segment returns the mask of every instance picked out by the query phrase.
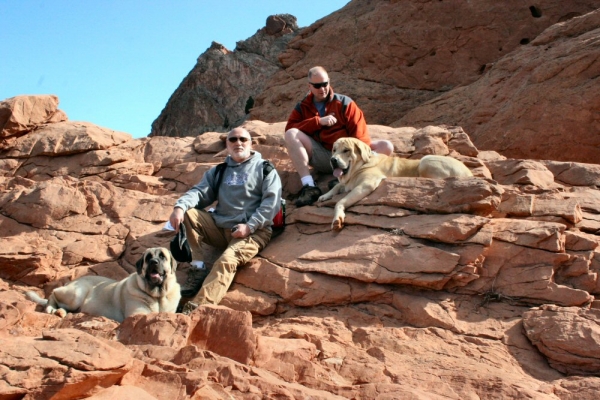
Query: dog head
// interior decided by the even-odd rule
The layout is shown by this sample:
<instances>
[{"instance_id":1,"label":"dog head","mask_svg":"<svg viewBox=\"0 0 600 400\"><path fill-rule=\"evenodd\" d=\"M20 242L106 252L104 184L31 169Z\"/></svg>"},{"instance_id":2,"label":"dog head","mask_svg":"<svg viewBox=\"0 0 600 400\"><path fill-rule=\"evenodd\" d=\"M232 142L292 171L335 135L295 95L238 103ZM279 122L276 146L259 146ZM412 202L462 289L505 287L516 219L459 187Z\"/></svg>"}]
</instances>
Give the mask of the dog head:
<instances>
[{"instance_id":1,"label":"dog head","mask_svg":"<svg viewBox=\"0 0 600 400\"><path fill-rule=\"evenodd\" d=\"M177 267L177 263L169 250L163 247L148 248L136 263L136 266L138 277L142 279L150 292L158 291L159 293L165 286L166 282L170 276L174 276Z\"/></svg>"},{"instance_id":2,"label":"dog head","mask_svg":"<svg viewBox=\"0 0 600 400\"><path fill-rule=\"evenodd\" d=\"M330 160L331 165L334 172L334 176L343 182L349 175L349 171L353 168L356 168L370 161L372 151L369 145L355 138L347 137L338 139L334 144L332 150L332 156Z\"/></svg>"}]
</instances>

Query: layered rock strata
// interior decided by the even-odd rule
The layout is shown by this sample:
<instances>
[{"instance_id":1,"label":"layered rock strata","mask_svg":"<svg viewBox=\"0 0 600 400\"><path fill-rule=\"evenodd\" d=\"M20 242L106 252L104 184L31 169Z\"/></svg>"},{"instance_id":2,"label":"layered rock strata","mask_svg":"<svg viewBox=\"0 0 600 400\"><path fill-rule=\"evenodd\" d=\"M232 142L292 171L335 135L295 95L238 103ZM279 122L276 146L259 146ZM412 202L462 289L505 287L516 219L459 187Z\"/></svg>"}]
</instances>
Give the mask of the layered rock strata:
<instances>
[{"instance_id":1,"label":"layered rock strata","mask_svg":"<svg viewBox=\"0 0 600 400\"><path fill-rule=\"evenodd\" d=\"M173 234L161 230L177 197L224 157L223 135L214 131L195 138L156 137L134 140L129 135L84 123L65 121L35 126L0 147L0 233L3 245L0 254L0 371L0 393L7 398L125 398L156 399L281 397L286 398L487 398L594 399L599 389L597 340L600 335L596 296L600 291L600 202L599 165L505 158L493 152L479 151L460 127L395 128L369 125L373 137L393 140L396 156L418 158L425 154L445 154L461 159L474 173L474 178L439 180L415 178L390 178L364 200L347 210L347 226L338 233L330 230L334 202L295 210L291 201L301 185L283 146L283 123L246 122L258 151L277 165L288 201L288 227L261 254L239 270L234 283L220 306L204 307L191 315L159 314L132 317L121 323L82 314L70 314L64 319L41 313L22 293L34 289L41 294L78 276L93 274L120 279L134 270L134 264L146 247L167 245ZM210 265L218 251L206 247L206 264ZM177 275L183 282L188 265L180 262ZM330 177L319 177L319 185L326 186ZM13 112L5 101L2 112Z\"/></svg>"}]
</instances>

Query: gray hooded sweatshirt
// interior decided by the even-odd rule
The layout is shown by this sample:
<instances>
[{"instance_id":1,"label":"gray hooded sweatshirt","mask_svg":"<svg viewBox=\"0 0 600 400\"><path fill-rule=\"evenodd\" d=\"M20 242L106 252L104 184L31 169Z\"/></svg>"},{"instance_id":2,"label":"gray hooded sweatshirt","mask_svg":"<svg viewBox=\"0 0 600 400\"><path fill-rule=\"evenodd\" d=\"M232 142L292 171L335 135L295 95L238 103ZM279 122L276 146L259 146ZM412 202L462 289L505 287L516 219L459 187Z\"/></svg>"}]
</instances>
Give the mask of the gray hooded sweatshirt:
<instances>
[{"instance_id":1,"label":"gray hooded sweatshirt","mask_svg":"<svg viewBox=\"0 0 600 400\"><path fill-rule=\"evenodd\" d=\"M252 151L251 156L241 163L235 162L229 155L226 159L227 167L223 172L223 178L216 197L213 189L216 185L216 167L212 168L205 173L201 181L179 198L175 205L185 211L193 207L202 209L210 205L216 200L218 200L213 216L216 224L219 228L229 229L238 224L244 223L248 225L252 233L261 228L270 227L274 217L280 209L282 185L277 171L273 169L267 176L263 176L263 160L260 152Z\"/></svg>"}]
</instances>

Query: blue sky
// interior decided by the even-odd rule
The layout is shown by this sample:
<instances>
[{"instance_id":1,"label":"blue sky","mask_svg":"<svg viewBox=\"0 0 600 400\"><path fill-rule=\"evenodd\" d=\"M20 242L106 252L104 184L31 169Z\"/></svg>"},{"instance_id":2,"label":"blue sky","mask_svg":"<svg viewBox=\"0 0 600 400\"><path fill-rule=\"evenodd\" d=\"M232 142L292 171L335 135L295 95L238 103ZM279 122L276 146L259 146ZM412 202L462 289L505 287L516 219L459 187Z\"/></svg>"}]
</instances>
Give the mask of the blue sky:
<instances>
[{"instance_id":1,"label":"blue sky","mask_svg":"<svg viewBox=\"0 0 600 400\"><path fill-rule=\"evenodd\" d=\"M268 15L287 13L294 15L300 27L305 27L343 7L350 0L256 0L252 1L224 0L169 0L0 0L0 41L3 55L0 64L0 101L21 94L56 94L60 101L59 106L72 121L86 121L111 129L126 132L137 138L148 136L152 122L159 115L171 95L195 64L198 57L215 41L234 51L236 41L245 40L265 25Z\"/></svg>"}]
</instances>

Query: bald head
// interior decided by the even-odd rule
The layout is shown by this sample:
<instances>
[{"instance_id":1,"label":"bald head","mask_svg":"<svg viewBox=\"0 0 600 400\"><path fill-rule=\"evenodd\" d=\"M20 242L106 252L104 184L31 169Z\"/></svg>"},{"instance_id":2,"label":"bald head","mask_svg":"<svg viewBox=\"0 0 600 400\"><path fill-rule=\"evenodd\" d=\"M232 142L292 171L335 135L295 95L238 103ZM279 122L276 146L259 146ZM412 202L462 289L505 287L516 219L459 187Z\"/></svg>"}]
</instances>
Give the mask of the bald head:
<instances>
[{"instance_id":1,"label":"bald head","mask_svg":"<svg viewBox=\"0 0 600 400\"><path fill-rule=\"evenodd\" d=\"M308 77L309 81L315 76L317 75L324 78L325 82L326 81L328 80L328 76L327 72L323 67L319 66L315 66L308 71Z\"/></svg>"},{"instance_id":2,"label":"bald head","mask_svg":"<svg viewBox=\"0 0 600 400\"><path fill-rule=\"evenodd\" d=\"M310 69L308 75L308 88L314 97L314 100L318 102L322 102L326 100L330 94L329 79L328 75L324 68L319 66L317 66Z\"/></svg>"}]
</instances>

